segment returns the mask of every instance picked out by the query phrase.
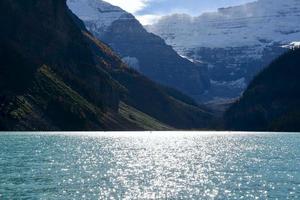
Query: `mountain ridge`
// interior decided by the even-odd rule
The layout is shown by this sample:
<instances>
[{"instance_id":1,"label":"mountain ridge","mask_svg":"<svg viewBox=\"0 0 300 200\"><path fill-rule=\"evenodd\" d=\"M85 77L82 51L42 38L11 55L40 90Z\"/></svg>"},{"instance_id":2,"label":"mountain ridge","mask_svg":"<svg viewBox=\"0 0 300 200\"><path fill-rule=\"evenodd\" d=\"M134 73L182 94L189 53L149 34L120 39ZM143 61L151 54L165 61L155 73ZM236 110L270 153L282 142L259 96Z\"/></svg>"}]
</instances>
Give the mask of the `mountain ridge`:
<instances>
[{"instance_id":1,"label":"mountain ridge","mask_svg":"<svg viewBox=\"0 0 300 200\"><path fill-rule=\"evenodd\" d=\"M194 96L200 95L208 88L210 84L205 74L206 66L201 64L195 64L180 56L173 50L171 46L166 45L164 41L156 35L147 32L134 16L120 9L105 2L92 0L68 0L68 6L76 15L84 21L87 28L90 31L99 39L106 43L131 67L135 69L149 78L166 86L175 88L188 95L193 97ZM102 20L103 19L108 22L103 25ZM85 12L90 9L92 14ZM82 7L88 7L88 9L82 9ZM98 12L100 8L102 12Z\"/></svg>"}]
</instances>

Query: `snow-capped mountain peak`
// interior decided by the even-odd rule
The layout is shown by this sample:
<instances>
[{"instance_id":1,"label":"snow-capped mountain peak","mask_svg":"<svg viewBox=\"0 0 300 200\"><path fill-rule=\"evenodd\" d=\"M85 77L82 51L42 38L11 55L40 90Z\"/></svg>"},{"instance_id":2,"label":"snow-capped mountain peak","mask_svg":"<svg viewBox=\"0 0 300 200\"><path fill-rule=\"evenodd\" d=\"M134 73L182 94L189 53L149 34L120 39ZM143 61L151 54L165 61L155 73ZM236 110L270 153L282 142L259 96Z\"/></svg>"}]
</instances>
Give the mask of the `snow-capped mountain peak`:
<instances>
[{"instance_id":1,"label":"snow-capped mountain peak","mask_svg":"<svg viewBox=\"0 0 300 200\"><path fill-rule=\"evenodd\" d=\"M197 46L214 48L235 47L240 47L246 44L251 45L256 45L265 46L266 41L272 41L284 44L299 39L300 31L300 24L294 23L300 21L300 0L260 0L251 3L227 8L220 8L217 12L205 13L197 17L192 17L185 15L173 15L164 17L156 24L148 26L148 30L161 36L170 44L174 46L180 51L181 48L188 47Z\"/></svg>"},{"instance_id":2,"label":"snow-capped mountain peak","mask_svg":"<svg viewBox=\"0 0 300 200\"><path fill-rule=\"evenodd\" d=\"M98 34L102 34L102 32L106 31L108 27L110 27L113 22L124 19L124 20L133 19L134 17L120 8L116 6L114 6L108 3L101 0L67 0L67 4L70 9L81 19L87 23L93 24L95 26L87 26L88 29L93 32L93 31L97 31Z\"/></svg>"}]
</instances>

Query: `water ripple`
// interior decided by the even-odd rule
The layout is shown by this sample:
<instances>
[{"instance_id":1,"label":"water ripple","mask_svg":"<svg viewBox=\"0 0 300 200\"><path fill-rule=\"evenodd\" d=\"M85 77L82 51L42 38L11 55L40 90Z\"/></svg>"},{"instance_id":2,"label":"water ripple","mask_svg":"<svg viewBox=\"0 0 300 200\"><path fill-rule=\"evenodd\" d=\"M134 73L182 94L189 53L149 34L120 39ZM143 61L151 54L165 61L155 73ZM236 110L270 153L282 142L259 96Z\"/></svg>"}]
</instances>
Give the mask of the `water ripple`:
<instances>
[{"instance_id":1,"label":"water ripple","mask_svg":"<svg viewBox=\"0 0 300 200\"><path fill-rule=\"evenodd\" d=\"M296 134L242 135L200 135L196 133L192 134L169 135L149 134L140 135L103 135L99 137L88 136L4 134L0 135L0 199L300 199L300 135Z\"/></svg>"}]
</instances>

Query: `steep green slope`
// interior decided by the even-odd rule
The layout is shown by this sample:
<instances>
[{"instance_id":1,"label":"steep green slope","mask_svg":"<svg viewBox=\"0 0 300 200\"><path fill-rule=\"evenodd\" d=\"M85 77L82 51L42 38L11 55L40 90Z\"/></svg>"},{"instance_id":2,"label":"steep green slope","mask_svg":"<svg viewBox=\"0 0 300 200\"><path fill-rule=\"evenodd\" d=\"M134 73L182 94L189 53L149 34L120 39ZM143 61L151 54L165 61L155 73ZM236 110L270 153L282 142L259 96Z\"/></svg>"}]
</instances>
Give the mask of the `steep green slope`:
<instances>
[{"instance_id":1,"label":"steep green slope","mask_svg":"<svg viewBox=\"0 0 300 200\"><path fill-rule=\"evenodd\" d=\"M144 113L143 113L136 109L122 102L120 105L120 114L125 118L131 122L141 127L146 130L158 130L162 131L169 130L173 130L175 129L167 125L163 124L155 119Z\"/></svg>"},{"instance_id":2,"label":"steep green slope","mask_svg":"<svg viewBox=\"0 0 300 200\"><path fill-rule=\"evenodd\" d=\"M255 130L268 131L300 131L300 83L299 79L300 75L300 49L293 50L280 57L276 60L267 68L260 73L251 83L241 99L234 104L227 112L225 115L226 126L231 129L238 130L250 130L257 131Z\"/></svg>"},{"instance_id":3,"label":"steep green slope","mask_svg":"<svg viewBox=\"0 0 300 200\"><path fill-rule=\"evenodd\" d=\"M107 130L105 129L117 130L144 129L137 124L130 123L129 121L123 120L127 123L122 123L118 117L109 113L104 114L103 110L90 102L84 98L70 87L63 82L61 78L54 73L49 67L44 65L37 70L34 76L31 87L27 88L27 92L21 95L2 95L0 110L1 115L0 118L1 127L7 127L6 130ZM109 123L110 127L105 126Z\"/></svg>"},{"instance_id":4,"label":"steep green slope","mask_svg":"<svg viewBox=\"0 0 300 200\"><path fill-rule=\"evenodd\" d=\"M2 27L0 34L0 97L1 101L0 120L2 130L74 130L133 129L140 128L117 116L120 90L121 86L105 72L97 67L88 45L85 41L80 29L76 26L70 17L64 1L52 0L39 1L33 0L24 1L2 0L0 4L1 15L0 20Z\"/></svg>"},{"instance_id":5,"label":"steep green slope","mask_svg":"<svg viewBox=\"0 0 300 200\"><path fill-rule=\"evenodd\" d=\"M74 23L70 16L64 1L54 0L47 0L43 1L33 0L24 1L2 0L0 4L1 13L0 22L2 25L0 34L1 72L1 82L6 85L0 91L11 89L18 92L23 92L27 85L31 81L35 71L44 64L51 67L53 71L60 75L67 84L74 86L79 93L94 103L104 108L118 109L119 97L119 86L107 73L97 67L88 45L85 41L81 31Z\"/></svg>"}]
</instances>

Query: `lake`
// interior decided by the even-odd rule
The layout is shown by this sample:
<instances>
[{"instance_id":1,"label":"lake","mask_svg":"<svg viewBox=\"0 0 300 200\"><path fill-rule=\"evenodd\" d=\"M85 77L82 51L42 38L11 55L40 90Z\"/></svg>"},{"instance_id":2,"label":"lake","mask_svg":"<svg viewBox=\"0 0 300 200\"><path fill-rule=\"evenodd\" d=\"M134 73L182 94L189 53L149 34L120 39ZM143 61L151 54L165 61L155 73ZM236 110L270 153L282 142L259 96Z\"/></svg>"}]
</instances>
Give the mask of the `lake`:
<instances>
[{"instance_id":1,"label":"lake","mask_svg":"<svg viewBox=\"0 0 300 200\"><path fill-rule=\"evenodd\" d=\"M137 133L14 133L0 133L0 199L114 199L300 199L300 134L284 133L240 133L218 132L184 132L164 133L160 132L148 133L135 132Z\"/></svg>"}]
</instances>

